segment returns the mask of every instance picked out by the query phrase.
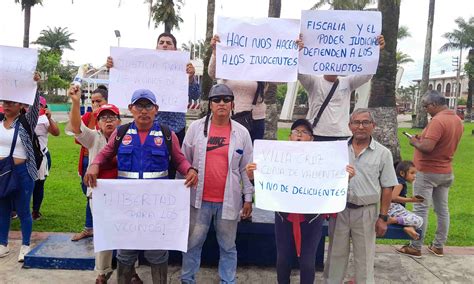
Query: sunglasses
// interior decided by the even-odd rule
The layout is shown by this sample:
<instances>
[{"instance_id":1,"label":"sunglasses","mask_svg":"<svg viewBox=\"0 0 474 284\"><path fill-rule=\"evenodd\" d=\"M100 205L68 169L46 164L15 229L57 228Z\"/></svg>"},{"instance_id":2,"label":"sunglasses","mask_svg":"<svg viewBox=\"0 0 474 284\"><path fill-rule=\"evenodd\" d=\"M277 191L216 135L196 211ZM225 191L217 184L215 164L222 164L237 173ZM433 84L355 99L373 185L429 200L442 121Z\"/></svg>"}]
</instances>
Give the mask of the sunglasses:
<instances>
[{"instance_id":1,"label":"sunglasses","mask_svg":"<svg viewBox=\"0 0 474 284\"><path fill-rule=\"evenodd\" d=\"M215 97L212 97L210 100L211 102L216 103L220 103L222 100L224 103L228 103L233 101L235 99L231 96L219 96Z\"/></svg>"}]
</instances>

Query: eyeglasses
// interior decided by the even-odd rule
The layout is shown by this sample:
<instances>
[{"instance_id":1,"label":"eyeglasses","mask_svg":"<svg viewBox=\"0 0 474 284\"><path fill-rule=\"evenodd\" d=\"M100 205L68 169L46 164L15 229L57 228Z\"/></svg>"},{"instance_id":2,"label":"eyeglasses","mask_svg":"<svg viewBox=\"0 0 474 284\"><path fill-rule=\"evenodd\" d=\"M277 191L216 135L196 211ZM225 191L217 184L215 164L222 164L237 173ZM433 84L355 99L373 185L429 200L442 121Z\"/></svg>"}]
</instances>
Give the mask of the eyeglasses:
<instances>
[{"instance_id":1,"label":"eyeglasses","mask_svg":"<svg viewBox=\"0 0 474 284\"><path fill-rule=\"evenodd\" d=\"M424 107L422 108L427 108L431 105L433 104L430 103L425 104L421 105Z\"/></svg>"},{"instance_id":2,"label":"eyeglasses","mask_svg":"<svg viewBox=\"0 0 474 284\"><path fill-rule=\"evenodd\" d=\"M374 122L367 120L360 121L356 120L355 121L351 121L350 124L353 126L359 127L361 125L364 127L368 127Z\"/></svg>"},{"instance_id":3,"label":"eyeglasses","mask_svg":"<svg viewBox=\"0 0 474 284\"><path fill-rule=\"evenodd\" d=\"M118 117L114 115L104 115L102 116L101 117L100 115L99 120L103 122L110 121L114 121L118 120Z\"/></svg>"},{"instance_id":4,"label":"eyeglasses","mask_svg":"<svg viewBox=\"0 0 474 284\"><path fill-rule=\"evenodd\" d=\"M145 110L150 111L156 106L153 104L134 104L133 106L136 110L141 111L145 109Z\"/></svg>"},{"instance_id":5,"label":"eyeglasses","mask_svg":"<svg viewBox=\"0 0 474 284\"><path fill-rule=\"evenodd\" d=\"M231 96L216 96L218 97L214 97L210 99L211 102L216 103L220 103L222 100L224 103L228 103L233 101L235 99Z\"/></svg>"},{"instance_id":6,"label":"eyeglasses","mask_svg":"<svg viewBox=\"0 0 474 284\"><path fill-rule=\"evenodd\" d=\"M291 129L291 134L298 136L302 136L303 134L308 136L312 136L312 133L310 131L304 130L300 131L302 130L293 129L292 131Z\"/></svg>"}]
</instances>

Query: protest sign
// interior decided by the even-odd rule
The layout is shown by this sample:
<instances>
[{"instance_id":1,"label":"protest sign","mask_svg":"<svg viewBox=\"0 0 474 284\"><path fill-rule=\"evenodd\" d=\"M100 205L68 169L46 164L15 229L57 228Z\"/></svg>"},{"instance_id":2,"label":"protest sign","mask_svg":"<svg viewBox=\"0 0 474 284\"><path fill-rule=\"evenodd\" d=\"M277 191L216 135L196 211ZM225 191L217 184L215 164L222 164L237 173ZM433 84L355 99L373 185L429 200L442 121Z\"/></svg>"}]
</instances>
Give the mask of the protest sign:
<instances>
[{"instance_id":1,"label":"protest sign","mask_svg":"<svg viewBox=\"0 0 474 284\"><path fill-rule=\"evenodd\" d=\"M183 180L146 180L102 179L97 181L97 187L93 189L92 193L94 229L94 248L95 252L106 250L121 249L152 250L156 249L187 251L187 244L189 228L190 200L189 189L185 187Z\"/></svg>"},{"instance_id":2,"label":"protest sign","mask_svg":"<svg viewBox=\"0 0 474 284\"><path fill-rule=\"evenodd\" d=\"M301 30L303 42L305 47L300 51L299 58L299 72L303 74L316 74L337 75L360 74L376 74L379 56L379 47L377 38L381 33L381 13L377 11L372 11L312 10L310 11L302 11L301 22Z\"/></svg>"},{"instance_id":3,"label":"protest sign","mask_svg":"<svg viewBox=\"0 0 474 284\"><path fill-rule=\"evenodd\" d=\"M256 140L254 146L254 160L257 165L257 169L254 174L255 179L256 207L267 210L294 213L333 213L342 211L345 207L346 203L348 183L348 174L345 169L348 164L348 152L347 141L315 142Z\"/></svg>"},{"instance_id":4,"label":"protest sign","mask_svg":"<svg viewBox=\"0 0 474 284\"><path fill-rule=\"evenodd\" d=\"M130 103L131 98L134 91L140 89L149 89L155 94L160 111L183 112L187 112L189 78L186 72L186 65L189 61L189 53L180 51L168 51L144 49L121 48L111 47L111 56L114 62L114 66L110 69L109 84L109 102L123 108L127 108Z\"/></svg>"},{"instance_id":5,"label":"protest sign","mask_svg":"<svg viewBox=\"0 0 474 284\"><path fill-rule=\"evenodd\" d=\"M5 46L0 46L0 100L5 100L18 102L33 105L36 93L37 85L33 78L37 63L38 57L37 50L35 49L22 48Z\"/></svg>"},{"instance_id":6,"label":"protest sign","mask_svg":"<svg viewBox=\"0 0 474 284\"><path fill-rule=\"evenodd\" d=\"M234 18L218 17L217 32L220 38L220 43L217 43L216 50L216 77L223 79L280 82L293 82L297 80L298 49L295 41L298 37L299 31L299 21L291 19L265 18L254 19L248 18Z\"/></svg>"}]
</instances>

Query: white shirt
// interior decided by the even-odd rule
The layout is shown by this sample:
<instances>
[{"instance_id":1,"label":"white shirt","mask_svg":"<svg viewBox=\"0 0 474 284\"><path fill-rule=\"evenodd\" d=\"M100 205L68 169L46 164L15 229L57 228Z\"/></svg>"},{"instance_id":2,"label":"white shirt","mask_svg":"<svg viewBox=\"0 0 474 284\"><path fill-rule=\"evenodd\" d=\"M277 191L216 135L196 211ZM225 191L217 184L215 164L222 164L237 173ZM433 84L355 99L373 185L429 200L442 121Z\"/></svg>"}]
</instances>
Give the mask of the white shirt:
<instances>
[{"instance_id":1,"label":"white shirt","mask_svg":"<svg viewBox=\"0 0 474 284\"><path fill-rule=\"evenodd\" d=\"M350 118L349 112L350 108L350 98L351 92L370 80L373 75L350 75L352 76L339 77L339 84L326 108L323 112L317 126L313 129L314 135L325 136L331 136L338 137L351 136L352 134L348 126ZM333 82L327 81L321 76L298 74L298 79L308 93L308 98L309 108L307 118L312 124L321 106L328 95L333 85Z\"/></svg>"},{"instance_id":2,"label":"white shirt","mask_svg":"<svg viewBox=\"0 0 474 284\"><path fill-rule=\"evenodd\" d=\"M4 123L5 122L1 121L0 126L0 157L4 158L9 156L10 154L15 128L11 128L7 129L4 127ZM13 157L16 158L22 159L26 159L27 157L26 151L21 141L20 135L18 134L15 148L13 153Z\"/></svg>"},{"instance_id":3,"label":"white shirt","mask_svg":"<svg viewBox=\"0 0 474 284\"><path fill-rule=\"evenodd\" d=\"M50 124L48 119L46 115L43 115L39 116L37 125L35 129L35 132L38 137L38 138L42 152L46 147L47 149L48 141L48 131Z\"/></svg>"}]
</instances>

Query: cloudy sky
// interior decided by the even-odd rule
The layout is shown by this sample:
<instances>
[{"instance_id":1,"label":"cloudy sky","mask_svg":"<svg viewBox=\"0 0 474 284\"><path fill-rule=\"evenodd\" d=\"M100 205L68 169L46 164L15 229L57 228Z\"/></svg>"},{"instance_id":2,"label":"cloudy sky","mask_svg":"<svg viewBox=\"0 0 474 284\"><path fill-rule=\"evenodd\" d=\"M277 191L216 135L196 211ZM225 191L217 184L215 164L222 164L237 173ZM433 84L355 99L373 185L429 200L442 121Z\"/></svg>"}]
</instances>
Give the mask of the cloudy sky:
<instances>
[{"instance_id":1,"label":"cloudy sky","mask_svg":"<svg viewBox=\"0 0 474 284\"><path fill-rule=\"evenodd\" d=\"M77 41L73 44L74 50L65 52L64 58L78 64L91 63L95 66L104 64L109 52L109 47L118 45L113 30L121 30L121 47L154 48L157 35L163 31L163 27L154 28L153 24L148 28L148 7L143 0L74 0L74 4L68 0L43 0L43 6L35 6L32 10L32 18L30 32L30 41L36 40L41 30L49 27L67 27ZM402 85L409 85L411 80L421 78L429 0L402 0L400 16L400 24L408 27L412 37L399 42L398 48L412 57L415 62L404 65L405 70ZM452 71L452 56L459 56L459 51L439 54L438 50L446 41L441 35L456 28L454 19L458 17L468 18L474 16L472 0L436 0L431 69L431 75L441 74L441 70ZM172 32L178 37L178 46L189 41L199 40L205 38L207 0L185 0L185 4L181 11L181 15L184 20L179 31ZM0 45L22 46L23 34L23 14L19 5L13 0L0 0ZM268 0L216 0L216 15L239 17L265 17L268 12ZM282 18L300 18L301 10L309 9L316 0L282 0ZM33 49L38 46L30 45ZM465 59L466 50L463 55Z\"/></svg>"}]
</instances>

